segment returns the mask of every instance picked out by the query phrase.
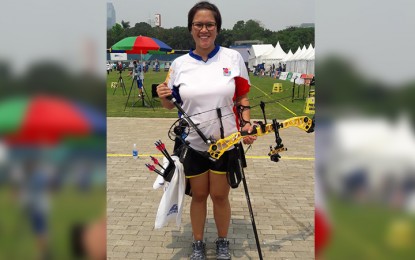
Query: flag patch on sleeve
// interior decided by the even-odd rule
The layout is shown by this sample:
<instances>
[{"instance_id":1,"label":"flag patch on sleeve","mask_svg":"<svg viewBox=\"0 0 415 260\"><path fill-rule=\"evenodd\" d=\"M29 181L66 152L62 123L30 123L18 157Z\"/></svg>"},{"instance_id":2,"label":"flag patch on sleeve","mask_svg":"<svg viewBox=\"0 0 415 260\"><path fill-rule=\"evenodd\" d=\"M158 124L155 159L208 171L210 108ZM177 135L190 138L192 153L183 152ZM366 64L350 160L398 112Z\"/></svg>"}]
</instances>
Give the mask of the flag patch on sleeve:
<instances>
[{"instance_id":1,"label":"flag patch on sleeve","mask_svg":"<svg viewBox=\"0 0 415 260\"><path fill-rule=\"evenodd\" d=\"M230 76L231 74L231 70L228 68L223 68L223 75L226 76Z\"/></svg>"}]
</instances>

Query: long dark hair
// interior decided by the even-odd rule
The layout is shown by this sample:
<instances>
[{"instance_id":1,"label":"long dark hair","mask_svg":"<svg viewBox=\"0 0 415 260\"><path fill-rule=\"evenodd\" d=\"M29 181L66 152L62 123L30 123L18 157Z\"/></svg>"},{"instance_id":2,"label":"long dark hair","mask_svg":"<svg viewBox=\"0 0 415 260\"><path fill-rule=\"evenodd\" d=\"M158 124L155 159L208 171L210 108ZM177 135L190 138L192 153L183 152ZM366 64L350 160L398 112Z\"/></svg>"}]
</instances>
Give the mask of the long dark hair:
<instances>
[{"instance_id":1,"label":"long dark hair","mask_svg":"<svg viewBox=\"0 0 415 260\"><path fill-rule=\"evenodd\" d=\"M189 10L188 17L188 27L189 33L191 30L194 17L197 11L202 10L208 10L212 11L217 27L217 32L219 33L221 29L222 20L220 12L216 5L206 1L202 1L197 3Z\"/></svg>"}]
</instances>

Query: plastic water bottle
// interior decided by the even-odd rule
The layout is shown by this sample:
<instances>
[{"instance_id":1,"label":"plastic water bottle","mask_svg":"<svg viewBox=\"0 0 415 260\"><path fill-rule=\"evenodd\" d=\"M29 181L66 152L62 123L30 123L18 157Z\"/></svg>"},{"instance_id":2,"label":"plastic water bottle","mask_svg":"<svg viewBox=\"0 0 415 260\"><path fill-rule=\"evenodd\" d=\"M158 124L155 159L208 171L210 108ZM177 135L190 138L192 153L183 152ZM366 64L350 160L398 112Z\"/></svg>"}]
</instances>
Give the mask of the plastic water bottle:
<instances>
[{"instance_id":1,"label":"plastic water bottle","mask_svg":"<svg viewBox=\"0 0 415 260\"><path fill-rule=\"evenodd\" d=\"M134 160L135 159L139 158L138 157L138 152L136 144L134 144L133 147L133 151L132 152Z\"/></svg>"}]
</instances>

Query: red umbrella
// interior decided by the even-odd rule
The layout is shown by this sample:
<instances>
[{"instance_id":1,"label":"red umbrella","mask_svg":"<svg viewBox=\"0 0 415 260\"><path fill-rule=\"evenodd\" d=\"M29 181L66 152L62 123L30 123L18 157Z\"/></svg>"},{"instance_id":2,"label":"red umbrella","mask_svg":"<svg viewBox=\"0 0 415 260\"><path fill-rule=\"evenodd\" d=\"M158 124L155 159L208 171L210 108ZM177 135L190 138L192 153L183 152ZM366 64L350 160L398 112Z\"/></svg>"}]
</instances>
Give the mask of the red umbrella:
<instances>
[{"instance_id":1,"label":"red umbrella","mask_svg":"<svg viewBox=\"0 0 415 260\"><path fill-rule=\"evenodd\" d=\"M105 116L101 113L85 105L68 100L64 98L49 96L37 96L32 98L20 97L0 101L0 134L8 144L19 145L55 144L66 138L81 137L98 134L105 134L106 123Z\"/></svg>"},{"instance_id":2,"label":"red umbrella","mask_svg":"<svg viewBox=\"0 0 415 260\"><path fill-rule=\"evenodd\" d=\"M112 46L111 51L124 51L128 54L146 54L150 51L171 52L172 48L165 43L155 38L143 36L138 36L128 37L121 40Z\"/></svg>"}]
</instances>

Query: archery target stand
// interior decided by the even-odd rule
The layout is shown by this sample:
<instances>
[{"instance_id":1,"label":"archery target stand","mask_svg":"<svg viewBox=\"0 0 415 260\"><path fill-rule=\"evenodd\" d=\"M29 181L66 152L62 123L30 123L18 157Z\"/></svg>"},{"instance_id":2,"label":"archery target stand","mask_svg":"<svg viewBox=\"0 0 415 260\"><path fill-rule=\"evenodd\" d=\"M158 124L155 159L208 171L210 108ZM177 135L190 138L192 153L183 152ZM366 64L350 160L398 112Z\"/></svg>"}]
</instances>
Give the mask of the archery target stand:
<instances>
[{"instance_id":1,"label":"archery target stand","mask_svg":"<svg viewBox=\"0 0 415 260\"><path fill-rule=\"evenodd\" d=\"M310 90L307 98L306 99L305 107L304 109L304 113L311 114L315 114L315 90Z\"/></svg>"},{"instance_id":2,"label":"archery target stand","mask_svg":"<svg viewBox=\"0 0 415 260\"><path fill-rule=\"evenodd\" d=\"M276 93L283 92L282 83L275 83L274 82L273 87L271 94L274 93Z\"/></svg>"}]
</instances>

